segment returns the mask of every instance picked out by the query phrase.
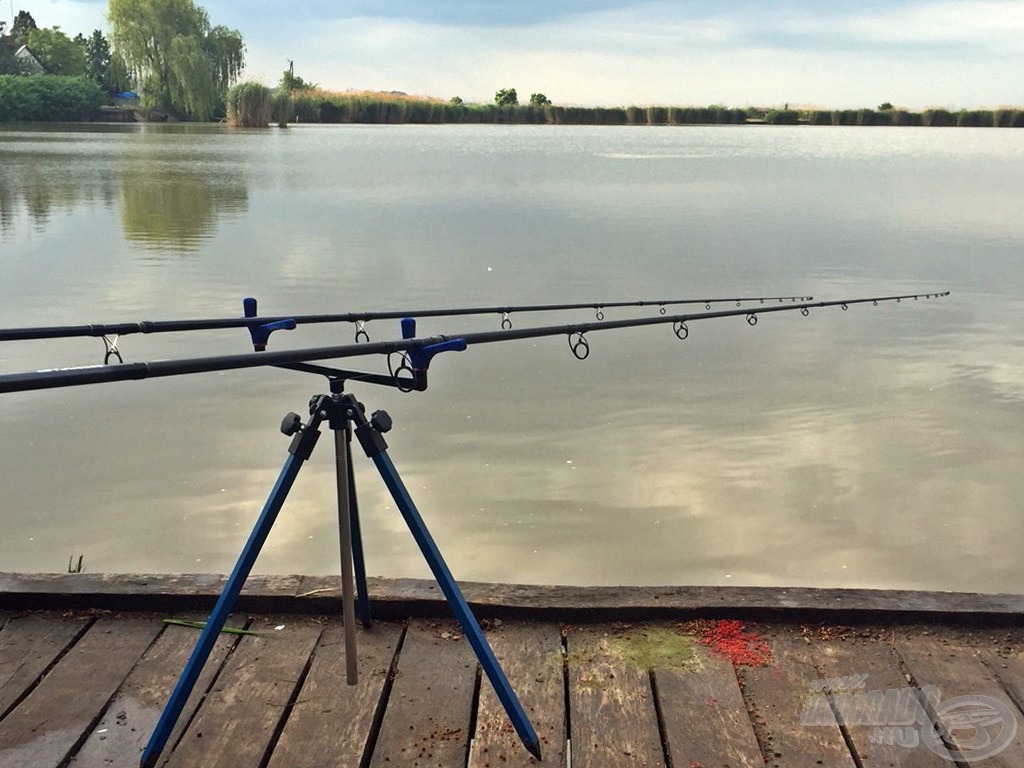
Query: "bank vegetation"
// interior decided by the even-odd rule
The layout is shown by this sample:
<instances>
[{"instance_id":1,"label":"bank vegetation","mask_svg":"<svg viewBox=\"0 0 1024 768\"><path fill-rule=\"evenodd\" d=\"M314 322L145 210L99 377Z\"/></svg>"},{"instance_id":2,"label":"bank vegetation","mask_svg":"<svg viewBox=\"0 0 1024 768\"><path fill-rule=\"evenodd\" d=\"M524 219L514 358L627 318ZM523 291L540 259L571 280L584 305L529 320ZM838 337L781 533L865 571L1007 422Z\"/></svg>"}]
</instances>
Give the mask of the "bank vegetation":
<instances>
[{"instance_id":1,"label":"bank vegetation","mask_svg":"<svg viewBox=\"0 0 1024 768\"><path fill-rule=\"evenodd\" d=\"M630 126L714 125L757 123L783 125L977 127L1024 127L1024 109L966 110L927 109L920 112L889 108L848 110L733 108L720 105L703 106L653 106L597 107L565 106L533 100L529 104L509 103L496 99L495 103L465 103L458 97L448 100L389 92L361 91L332 91L309 86L292 90L242 82L228 91L228 123L244 127L263 127L273 124L283 126L293 123L349 124L520 124Z\"/></svg>"}]
</instances>

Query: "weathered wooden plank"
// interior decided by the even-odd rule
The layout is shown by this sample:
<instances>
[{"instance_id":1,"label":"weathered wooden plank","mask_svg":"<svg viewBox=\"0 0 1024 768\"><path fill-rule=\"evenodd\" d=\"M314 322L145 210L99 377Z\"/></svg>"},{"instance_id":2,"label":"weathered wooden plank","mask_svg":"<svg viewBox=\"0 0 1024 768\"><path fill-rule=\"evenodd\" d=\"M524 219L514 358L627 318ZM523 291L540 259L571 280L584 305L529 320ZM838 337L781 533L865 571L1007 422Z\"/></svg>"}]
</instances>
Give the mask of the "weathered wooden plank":
<instances>
[{"instance_id":1,"label":"weathered wooden plank","mask_svg":"<svg viewBox=\"0 0 1024 768\"><path fill-rule=\"evenodd\" d=\"M654 670L656 693L661 710L666 744L673 766L702 766L706 768L761 768L765 765L732 664L704 649L695 648L691 659L683 667L672 669L659 668Z\"/></svg>"},{"instance_id":2,"label":"weathered wooden plank","mask_svg":"<svg viewBox=\"0 0 1024 768\"><path fill-rule=\"evenodd\" d=\"M33 691L0 724L0 764L6 768L44 768L61 765L85 736L118 687L158 633L161 625L152 619L134 618L107 619L98 619Z\"/></svg>"},{"instance_id":3,"label":"weathered wooden plank","mask_svg":"<svg viewBox=\"0 0 1024 768\"><path fill-rule=\"evenodd\" d=\"M323 625L313 619L291 616L283 619L265 617L253 622L249 629L261 632L258 636L246 635L240 639L195 717L172 752L161 764L174 768L183 768L201 765L205 768L222 768L259 765L266 755L322 631Z\"/></svg>"},{"instance_id":4,"label":"weathered wooden plank","mask_svg":"<svg viewBox=\"0 0 1024 768\"><path fill-rule=\"evenodd\" d=\"M621 634L607 628L573 627L567 636L567 658L569 713L571 728L571 763L574 768L633 767L659 767L665 765L649 672L626 660L617 643Z\"/></svg>"},{"instance_id":5,"label":"weathered wooden plank","mask_svg":"<svg viewBox=\"0 0 1024 768\"><path fill-rule=\"evenodd\" d=\"M35 614L9 620L0 633L0 718L4 717L18 700L38 681L46 670L62 652L75 642L80 635L88 629L92 620L75 618L64 619L56 614Z\"/></svg>"},{"instance_id":6,"label":"weathered wooden plank","mask_svg":"<svg viewBox=\"0 0 1024 768\"><path fill-rule=\"evenodd\" d=\"M137 765L142 752L195 645L199 635L198 630L169 625L142 657L122 684L73 760L73 768L105 768ZM183 709L177 725L168 742L174 744L198 706L230 650L238 640L237 635L223 634L217 641L192 693ZM227 626L239 627L245 624L242 620L230 619ZM191 620L205 621L205 616L187 616Z\"/></svg>"},{"instance_id":7,"label":"weathered wooden plank","mask_svg":"<svg viewBox=\"0 0 1024 768\"><path fill-rule=\"evenodd\" d=\"M931 730L931 721L905 677L891 643L891 633L868 630L846 632L840 637L816 638L811 645L811 654L824 677L817 695L819 705L826 705L824 689L828 691L864 768L949 768L953 763L947 751L939 745L937 751L925 746L920 735Z\"/></svg>"},{"instance_id":8,"label":"weathered wooden plank","mask_svg":"<svg viewBox=\"0 0 1024 768\"><path fill-rule=\"evenodd\" d=\"M561 628L554 624L503 623L487 632L488 640L538 736L544 765L556 768L565 764L565 696ZM484 678L481 683L475 735L469 766L473 768L500 766L512 768L538 763L522 744L490 683Z\"/></svg>"},{"instance_id":9,"label":"weathered wooden plank","mask_svg":"<svg viewBox=\"0 0 1024 768\"><path fill-rule=\"evenodd\" d=\"M401 624L376 622L370 629L357 629L358 667L359 683L355 686L347 685L343 625L333 621L324 631L317 646L310 671L274 751L268 768L337 768L341 766L359 766L370 742L375 720L379 716L391 668L403 631Z\"/></svg>"},{"instance_id":10,"label":"weathered wooden plank","mask_svg":"<svg viewBox=\"0 0 1024 768\"><path fill-rule=\"evenodd\" d=\"M954 642L942 642L930 635L912 634L897 634L895 647L919 687L933 686L937 689L930 700L935 713L947 729L955 747L949 751L956 757L958 748L966 761L984 760L987 767L998 768L1024 765L1024 733L1017 727L1021 720L1018 710L996 678L977 656L974 649L962 647ZM990 721L979 724L977 719L969 716L971 712L986 711L993 716ZM957 702L952 699L967 697Z\"/></svg>"},{"instance_id":11,"label":"weathered wooden plank","mask_svg":"<svg viewBox=\"0 0 1024 768\"><path fill-rule=\"evenodd\" d=\"M391 768L406 766L447 768L464 765L467 757L470 724L476 681L477 665L471 649L454 622L417 622L410 623L403 642L394 683L371 762L371 768Z\"/></svg>"},{"instance_id":12,"label":"weathered wooden plank","mask_svg":"<svg viewBox=\"0 0 1024 768\"><path fill-rule=\"evenodd\" d=\"M815 709L820 715L816 725L806 726L801 723L805 705L818 687L818 678L805 641L796 633L781 630L770 640L771 658L764 666L738 668L738 676L744 687L744 694L768 762L772 768L819 768L823 765L831 768L852 767L856 764L829 709Z\"/></svg>"},{"instance_id":13,"label":"weathered wooden plank","mask_svg":"<svg viewBox=\"0 0 1024 768\"><path fill-rule=\"evenodd\" d=\"M1024 709L1024 651L1008 649L982 648L977 651L977 656L996 676L1004 688L1020 709Z\"/></svg>"}]
</instances>

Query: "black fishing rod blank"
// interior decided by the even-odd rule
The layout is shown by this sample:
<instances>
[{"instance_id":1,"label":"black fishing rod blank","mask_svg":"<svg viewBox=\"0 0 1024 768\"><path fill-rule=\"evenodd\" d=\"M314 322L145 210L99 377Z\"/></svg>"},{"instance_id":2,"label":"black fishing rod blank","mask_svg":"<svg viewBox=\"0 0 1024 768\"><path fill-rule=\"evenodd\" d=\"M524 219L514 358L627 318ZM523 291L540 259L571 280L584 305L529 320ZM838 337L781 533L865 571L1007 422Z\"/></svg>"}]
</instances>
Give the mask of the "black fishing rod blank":
<instances>
[{"instance_id":1,"label":"black fishing rod blank","mask_svg":"<svg viewBox=\"0 0 1024 768\"><path fill-rule=\"evenodd\" d=\"M581 360L589 355L588 333L608 330L670 324L677 338L684 339L689 335L689 322L745 315L748 324L755 325L760 314L799 311L806 316L815 308L838 307L845 310L854 305L927 299L947 296L949 292L938 292L758 306L754 308L737 308L686 314L572 323L562 325L432 336L420 338L414 336L415 322L403 325L403 339L292 350L121 364L113 366L101 365L41 370L0 375L0 393L64 387L270 366L285 367L294 364L357 357L402 353L408 356L406 368L419 376L415 389L426 389L425 373L433 356L444 351L460 350L472 345L565 335L575 356Z\"/></svg>"},{"instance_id":2,"label":"black fishing rod blank","mask_svg":"<svg viewBox=\"0 0 1024 768\"><path fill-rule=\"evenodd\" d=\"M658 307L661 314L667 314L667 307L703 303L708 310L713 305L725 303L747 304L772 302L795 303L811 301L813 296L771 296L767 297L736 297L668 299L584 303L486 306L413 310L397 310L295 315L257 316L257 301L250 297L243 301L244 317L132 322L0 329L0 341L37 340L79 337L106 337L117 357L116 338L123 335L214 330L280 324L280 328L293 328L299 325L338 323L352 323L356 325L356 341L370 341L364 324L374 320L400 319L405 317L428 318L496 314L501 316L501 325L504 330L512 329L510 315L520 313L553 312L587 309L594 310L596 319L603 320L605 309L632 307L639 308Z\"/></svg>"}]
</instances>

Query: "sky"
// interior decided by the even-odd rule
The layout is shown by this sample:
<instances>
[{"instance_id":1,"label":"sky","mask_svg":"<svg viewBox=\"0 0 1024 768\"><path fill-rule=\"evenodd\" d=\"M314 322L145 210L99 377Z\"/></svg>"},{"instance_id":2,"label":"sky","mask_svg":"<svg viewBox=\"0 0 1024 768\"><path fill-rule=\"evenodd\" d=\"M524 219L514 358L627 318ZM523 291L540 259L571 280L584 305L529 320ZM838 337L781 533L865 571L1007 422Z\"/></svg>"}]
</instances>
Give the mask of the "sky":
<instances>
[{"instance_id":1,"label":"sky","mask_svg":"<svg viewBox=\"0 0 1024 768\"><path fill-rule=\"evenodd\" d=\"M799 106L830 108L875 107L885 101L907 109L1024 106L1024 0L782 0L778 2L733 2L729 0L296 0L211 0L197 3L207 9L212 23L239 30L247 46L244 78L275 85L293 60L297 76L331 90L388 90L475 102L491 101L496 90L514 86L523 102L533 93L543 93L556 104L594 106L660 105ZM105 0L0 0L0 19L27 9L41 27L58 26L69 35L107 29Z\"/></svg>"}]
</instances>

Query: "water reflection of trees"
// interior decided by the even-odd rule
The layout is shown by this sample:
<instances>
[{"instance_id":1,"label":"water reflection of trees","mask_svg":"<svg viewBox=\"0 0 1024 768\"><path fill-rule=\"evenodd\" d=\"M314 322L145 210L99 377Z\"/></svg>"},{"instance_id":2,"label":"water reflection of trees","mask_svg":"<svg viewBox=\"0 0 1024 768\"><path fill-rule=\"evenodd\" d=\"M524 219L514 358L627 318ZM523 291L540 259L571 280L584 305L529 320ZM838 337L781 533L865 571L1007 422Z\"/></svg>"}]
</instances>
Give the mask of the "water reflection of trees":
<instances>
[{"instance_id":1,"label":"water reflection of trees","mask_svg":"<svg viewBox=\"0 0 1024 768\"><path fill-rule=\"evenodd\" d=\"M127 240L153 250L195 251L212 234L219 218L224 215L243 213L247 210L248 192L244 179L239 176L211 176L188 170L171 170L157 174L147 173L145 169L130 169L119 172L119 188L123 231Z\"/></svg>"},{"instance_id":2,"label":"water reflection of trees","mask_svg":"<svg viewBox=\"0 0 1024 768\"><path fill-rule=\"evenodd\" d=\"M110 172L85 176L74 173L62 159L51 155L35 153L17 156L0 171L0 232L13 229L17 216L23 210L31 223L39 228L44 227L54 213L69 212L84 205L100 204L108 206L112 205L117 195L116 180Z\"/></svg>"},{"instance_id":3,"label":"water reflection of trees","mask_svg":"<svg viewBox=\"0 0 1024 768\"><path fill-rule=\"evenodd\" d=\"M197 250L203 241L212 236L218 219L226 215L244 213L248 206L248 189L245 174L235 171L226 173L222 167L212 172L187 167L187 158L153 162L137 157L119 162L113 157L93 158L83 164L83 158L42 152L14 154L0 165L0 233L13 231L20 217L24 217L38 230L45 229L54 215L73 212L81 208L100 206L113 209L119 204L124 238L149 250L189 252Z\"/></svg>"}]
</instances>

